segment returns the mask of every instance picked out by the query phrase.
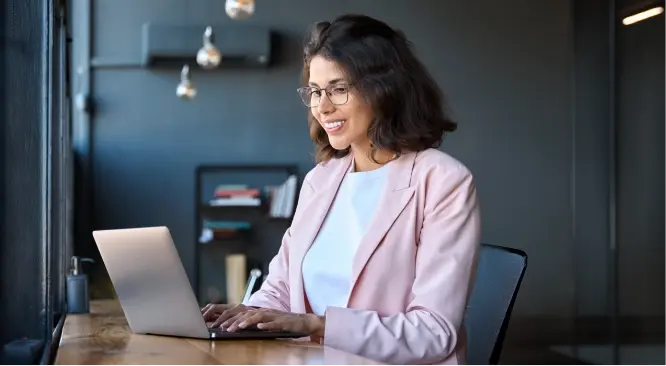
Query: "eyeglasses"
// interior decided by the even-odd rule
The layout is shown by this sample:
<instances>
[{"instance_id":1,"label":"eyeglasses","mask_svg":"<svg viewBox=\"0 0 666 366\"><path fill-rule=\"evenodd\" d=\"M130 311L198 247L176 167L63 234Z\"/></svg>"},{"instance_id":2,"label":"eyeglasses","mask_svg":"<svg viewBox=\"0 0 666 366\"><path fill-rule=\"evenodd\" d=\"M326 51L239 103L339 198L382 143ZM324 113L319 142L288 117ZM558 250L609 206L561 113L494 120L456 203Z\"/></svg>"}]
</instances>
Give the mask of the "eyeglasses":
<instances>
[{"instance_id":1,"label":"eyeglasses","mask_svg":"<svg viewBox=\"0 0 666 366\"><path fill-rule=\"evenodd\" d=\"M348 93L350 86L346 84L332 84L323 89L310 86L298 88L297 90L304 104L308 107L317 107L320 103L323 95L321 90L325 91L330 102L335 105L345 105L348 101Z\"/></svg>"}]
</instances>

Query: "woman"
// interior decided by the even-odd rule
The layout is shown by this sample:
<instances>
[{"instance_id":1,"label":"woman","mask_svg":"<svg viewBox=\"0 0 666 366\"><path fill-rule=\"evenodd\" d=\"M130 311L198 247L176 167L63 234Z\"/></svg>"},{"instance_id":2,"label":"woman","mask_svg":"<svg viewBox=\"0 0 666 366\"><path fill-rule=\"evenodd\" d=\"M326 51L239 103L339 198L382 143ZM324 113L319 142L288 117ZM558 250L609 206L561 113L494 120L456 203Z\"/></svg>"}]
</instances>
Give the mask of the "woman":
<instances>
[{"instance_id":1,"label":"woman","mask_svg":"<svg viewBox=\"0 0 666 366\"><path fill-rule=\"evenodd\" d=\"M365 16L348 15L315 25L304 50L303 86L298 91L309 111L309 129L316 146L317 165L304 178L292 224L285 234L279 251L270 264L267 280L246 304L234 306L208 305L203 310L206 319L230 331L255 325L259 328L303 332L326 345L377 360L394 363L465 363L465 335L462 320L474 274L480 235L479 211L472 174L459 162L436 149L446 132L454 131L456 126L443 111L442 97L437 85L411 51L409 43L402 34L379 21Z\"/></svg>"}]
</instances>

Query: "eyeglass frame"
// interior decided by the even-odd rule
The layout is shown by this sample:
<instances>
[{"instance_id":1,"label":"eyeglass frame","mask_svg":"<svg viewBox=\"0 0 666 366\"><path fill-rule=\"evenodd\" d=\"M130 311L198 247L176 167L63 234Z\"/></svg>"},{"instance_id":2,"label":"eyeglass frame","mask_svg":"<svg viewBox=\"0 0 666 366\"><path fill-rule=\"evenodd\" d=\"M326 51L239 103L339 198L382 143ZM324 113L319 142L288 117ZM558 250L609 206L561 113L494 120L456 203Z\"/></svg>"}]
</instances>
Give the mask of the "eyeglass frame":
<instances>
[{"instance_id":1,"label":"eyeglass frame","mask_svg":"<svg viewBox=\"0 0 666 366\"><path fill-rule=\"evenodd\" d=\"M301 100L305 106L309 108L313 108L317 107L321 104L322 96L320 96L318 102L314 105L308 105L305 101L301 95L301 90L312 89L318 89L318 91L325 91L326 96L331 104L339 106L340 105L345 105L349 100L349 92L353 85L352 83L339 83L335 84L330 84L324 88L320 88L315 86L305 86L297 88L297 91L299 95ZM334 103L331 99L330 92L329 88L339 87L344 84L346 88L346 100L342 103Z\"/></svg>"}]
</instances>

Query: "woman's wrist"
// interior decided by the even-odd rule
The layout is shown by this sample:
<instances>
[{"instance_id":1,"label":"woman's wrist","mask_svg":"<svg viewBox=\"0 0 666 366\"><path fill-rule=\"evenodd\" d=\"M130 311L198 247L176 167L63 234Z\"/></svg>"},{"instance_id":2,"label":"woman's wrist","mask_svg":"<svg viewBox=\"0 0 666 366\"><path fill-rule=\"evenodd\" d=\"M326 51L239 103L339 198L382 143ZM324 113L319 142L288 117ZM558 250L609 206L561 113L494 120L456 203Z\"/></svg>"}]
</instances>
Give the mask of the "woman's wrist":
<instances>
[{"instance_id":1,"label":"woman's wrist","mask_svg":"<svg viewBox=\"0 0 666 366\"><path fill-rule=\"evenodd\" d=\"M315 314L307 314L307 317L309 333L314 336L323 337L325 333L325 316L319 316Z\"/></svg>"}]
</instances>

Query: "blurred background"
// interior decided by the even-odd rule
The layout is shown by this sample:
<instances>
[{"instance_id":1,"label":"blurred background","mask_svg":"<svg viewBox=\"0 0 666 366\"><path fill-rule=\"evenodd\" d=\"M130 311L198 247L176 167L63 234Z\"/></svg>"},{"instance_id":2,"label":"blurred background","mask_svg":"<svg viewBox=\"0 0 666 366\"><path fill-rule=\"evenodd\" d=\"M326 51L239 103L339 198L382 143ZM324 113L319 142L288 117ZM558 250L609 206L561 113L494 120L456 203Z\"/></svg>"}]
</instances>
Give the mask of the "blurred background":
<instances>
[{"instance_id":1,"label":"blurred background","mask_svg":"<svg viewBox=\"0 0 666 366\"><path fill-rule=\"evenodd\" d=\"M250 19L229 18L222 0L76 0L52 2L49 19L37 0L7 0L2 11L4 64L3 94L2 169L1 313L13 315L3 326L0 345L22 336L40 337L58 315L71 255L95 259L85 270L90 273L92 297L113 297L113 290L91 236L90 230L168 225L200 303L229 300L233 294L231 277L244 278L251 268L265 269L280 245L302 178L314 166L304 107L295 91L300 85L302 39L309 24L345 13L361 13L376 17L402 30L444 91L460 129L446 138L440 149L462 161L475 174L483 212L482 242L520 249L529 255L529 263L508 331L501 363L525 364L664 364L664 4L633 0L543 1L511 0L440 1L357 0L353 1L257 0ZM208 26L223 57L217 68L200 68L195 59ZM627 16L660 6L661 13L629 25L622 23ZM177 95L177 87L183 83L189 94ZM54 81L45 86L43 77L49 73ZM44 99L48 108L33 108ZM44 49L55 50L45 59Z\"/></svg>"}]
</instances>

